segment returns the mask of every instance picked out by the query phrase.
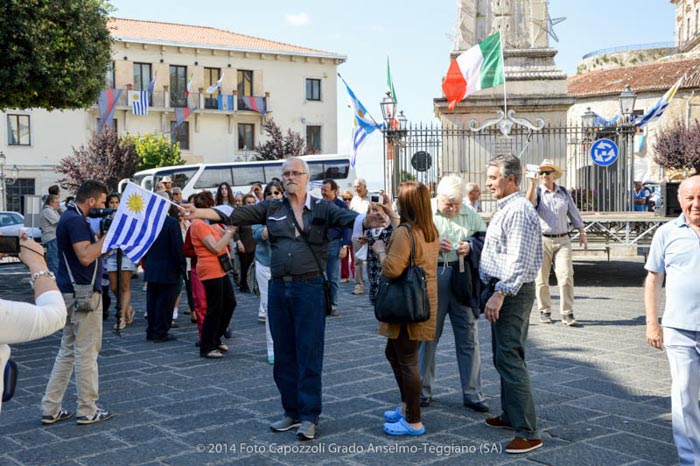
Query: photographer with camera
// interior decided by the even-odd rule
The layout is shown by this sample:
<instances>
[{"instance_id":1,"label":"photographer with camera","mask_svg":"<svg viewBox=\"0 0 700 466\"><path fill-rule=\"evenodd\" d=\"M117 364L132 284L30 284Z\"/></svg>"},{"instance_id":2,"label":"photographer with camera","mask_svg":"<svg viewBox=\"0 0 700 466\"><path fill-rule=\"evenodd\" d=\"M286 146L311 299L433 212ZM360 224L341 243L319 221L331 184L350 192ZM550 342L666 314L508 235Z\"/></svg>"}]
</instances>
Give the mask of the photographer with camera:
<instances>
[{"instance_id":1,"label":"photographer with camera","mask_svg":"<svg viewBox=\"0 0 700 466\"><path fill-rule=\"evenodd\" d=\"M87 219L90 210L104 208L108 189L101 181L89 180L83 183L78 190L74 203L69 205L60 220L57 229L59 260L59 272L56 279L67 308L67 316L61 343L41 405L43 424L52 424L72 417L72 413L62 408L63 398L74 368L76 373L77 407L77 424L90 424L110 419L113 415L97 406L98 392L98 371L97 358L101 348L102 336L102 316L101 283L95 279L102 269L101 252L105 237L96 238Z\"/></svg>"},{"instance_id":2,"label":"photographer with camera","mask_svg":"<svg viewBox=\"0 0 700 466\"><path fill-rule=\"evenodd\" d=\"M11 354L9 344L26 342L41 338L51 334L59 329L65 324L66 314L66 306L56 284L54 275L50 272L44 259L43 247L27 237L26 232L19 240L19 258L28 268L31 275L30 284L34 287L35 305L28 303L0 299L0 369L4 370ZM0 393L4 393L4 377L0 377ZM5 254L0 254L1 259ZM2 402L0 399L0 411Z\"/></svg>"}]
</instances>

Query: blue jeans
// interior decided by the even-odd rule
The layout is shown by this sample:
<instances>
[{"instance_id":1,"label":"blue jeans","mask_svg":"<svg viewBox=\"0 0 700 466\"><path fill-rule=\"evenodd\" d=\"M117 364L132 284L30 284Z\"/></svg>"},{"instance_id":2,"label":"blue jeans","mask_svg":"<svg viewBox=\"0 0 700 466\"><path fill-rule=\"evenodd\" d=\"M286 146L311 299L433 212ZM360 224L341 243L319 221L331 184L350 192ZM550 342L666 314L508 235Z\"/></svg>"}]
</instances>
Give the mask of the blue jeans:
<instances>
[{"instance_id":1,"label":"blue jeans","mask_svg":"<svg viewBox=\"0 0 700 466\"><path fill-rule=\"evenodd\" d=\"M275 382L279 390L285 415L295 419L317 423L321 412L322 372L325 332L325 307L322 276L296 282L289 282L273 279L269 282L268 299L268 318L274 344L275 359L273 372Z\"/></svg>"},{"instance_id":2,"label":"blue jeans","mask_svg":"<svg viewBox=\"0 0 700 466\"><path fill-rule=\"evenodd\" d=\"M342 238L340 238L331 241L329 247L329 252L327 262L327 275L330 285L331 303L333 306L337 306L337 298L340 276L340 262L339 253L342 246Z\"/></svg>"},{"instance_id":3,"label":"blue jeans","mask_svg":"<svg viewBox=\"0 0 700 466\"><path fill-rule=\"evenodd\" d=\"M55 274L58 274L58 267L59 265L58 258L57 239L55 238L51 240L44 243L46 247L46 255L47 263L49 270Z\"/></svg>"}]
</instances>

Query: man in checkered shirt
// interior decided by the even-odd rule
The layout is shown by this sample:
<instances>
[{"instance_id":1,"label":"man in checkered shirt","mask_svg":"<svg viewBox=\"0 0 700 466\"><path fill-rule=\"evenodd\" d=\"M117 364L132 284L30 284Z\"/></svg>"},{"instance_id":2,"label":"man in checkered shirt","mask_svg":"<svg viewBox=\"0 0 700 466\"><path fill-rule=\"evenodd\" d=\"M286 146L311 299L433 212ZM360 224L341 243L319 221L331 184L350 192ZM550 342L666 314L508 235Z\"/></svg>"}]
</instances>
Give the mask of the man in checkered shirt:
<instances>
[{"instance_id":1,"label":"man in checkered shirt","mask_svg":"<svg viewBox=\"0 0 700 466\"><path fill-rule=\"evenodd\" d=\"M524 357L530 314L535 297L534 281L543 261L540 223L534 207L519 189L522 171L519 159L512 155L499 155L487 165L487 186L497 200L498 209L493 216L488 227L480 265L480 276L483 283L494 285L485 307L485 318L492 323L492 344L495 366L501 378L501 400L502 414L485 420L489 427L514 430L515 437L506 448L506 453L525 453L541 447L542 443L536 424L536 414L531 384Z\"/></svg>"}]
</instances>

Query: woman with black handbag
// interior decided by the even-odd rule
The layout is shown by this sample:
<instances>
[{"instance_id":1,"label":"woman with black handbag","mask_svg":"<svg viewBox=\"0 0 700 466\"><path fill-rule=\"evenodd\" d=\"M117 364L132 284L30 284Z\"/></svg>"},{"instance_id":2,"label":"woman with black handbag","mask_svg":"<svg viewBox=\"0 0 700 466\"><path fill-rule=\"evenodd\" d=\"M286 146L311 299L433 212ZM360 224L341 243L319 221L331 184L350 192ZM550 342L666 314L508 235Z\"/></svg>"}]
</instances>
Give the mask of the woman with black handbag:
<instances>
[{"instance_id":1,"label":"woman with black handbag","mask_svg":"<svg viewBox=\"0 0 700 466\"><path fill-rule=\"evenodd\" d=\"M395 410L384 412L384 433L396 436L425 434L425 429L420 418L420 396L421 384L418 366L418 349L420 341L431 341L435 335L437 300L437 287L436 274L439 249L438 233L432 219L429 190L424 184L413 181L400 184L398 203L401 224L394 232L386 249L383 241L376 241L373 246L373 250L382 264L382 273L385 278L392 280L399 279L411 265L421 269L426 281L429 306L429 318L422 322L379 322L379 333L388 338L385 353L394 373L401 395L401 405ZM416 303L419 307L423 303Z\"/></svg>"}]
</instances>

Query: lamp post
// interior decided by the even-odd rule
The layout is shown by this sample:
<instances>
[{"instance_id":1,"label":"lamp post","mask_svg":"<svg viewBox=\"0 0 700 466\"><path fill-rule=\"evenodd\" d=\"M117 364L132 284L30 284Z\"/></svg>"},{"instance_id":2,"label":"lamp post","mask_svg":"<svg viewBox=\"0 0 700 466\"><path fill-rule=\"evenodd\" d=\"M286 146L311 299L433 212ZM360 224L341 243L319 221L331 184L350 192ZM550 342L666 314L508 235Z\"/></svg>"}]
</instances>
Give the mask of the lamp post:
<instances>
[{"instance_id":1,"label":"lamp post","mask_svg":"<svg viewBox=\"0 0 700 466\"><path fill-rule=\"evenodd\" d=\"M398 187L400 183L401 149L404 144L407 133L407 119L402 111L397 115L397 103L388 90L385 96L380 103L380 107L385 124L384 130L385 144L384 148L385 154L385 171L384 175L386 183L386 168L389 160L392 160L391 195L395 197L398 193Z\"/></svg>"},{"instance_id":2,"label":"lamp post","mask_svg":"<svg viewBox=\"0 0 700 466\"><path fill-rule=\"evenodd\" d=\"M634 107L636 100L636 95L632 90L630 85L626 85L619 97L620 113L622 117L621 121L620 130L624 137L627 144L627 155L626 159L627 175L626 179L627 191L627 201L630 211L634 211L634 142L635 126L631 118L634 113Z\"/></svg>"},{"instance_id":3,"label":"lamp post","mask_svg":"<svg viewBox=\"0 0 700 466\"><path fill-rule=\"evenodd\" d=\"M4 152L0 151L0 192L1 210L7 210L6 187L10 185L14 184L17 179L18 175L18 170L16 165L13 166L9 174L5 173L6 159Z\"/></svg>"}]
</instances>

